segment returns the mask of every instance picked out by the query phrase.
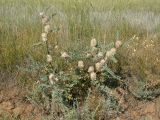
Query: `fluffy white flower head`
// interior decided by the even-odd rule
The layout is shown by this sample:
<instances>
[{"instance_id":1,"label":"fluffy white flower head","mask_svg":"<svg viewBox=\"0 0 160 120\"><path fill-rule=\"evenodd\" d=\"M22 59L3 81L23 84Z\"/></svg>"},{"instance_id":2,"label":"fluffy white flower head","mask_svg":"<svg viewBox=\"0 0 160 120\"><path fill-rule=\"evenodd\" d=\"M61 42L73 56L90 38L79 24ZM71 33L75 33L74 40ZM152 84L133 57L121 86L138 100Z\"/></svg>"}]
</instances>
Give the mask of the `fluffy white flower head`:
<instances>
[{"instance_id":1,"label":"fluffy white flower head","mask_svg":"<svg viewBox=\"0 0 160 120\"><path fill-rule=\"evenodd\" d=\"M57 44L54 48L57 49L59 48Z\"/></svg>"},{"instance_id":2,"label":"fluffy white flower head","mask_svg":"<svg viewBox=\"0 0 160 120\"><path fill-rule=\"evenodd\" d=\"M112 56L116 54L116 48L112 48L110 51Z\"/></svg>"},{"instance_id":3,"label":"fluffy white flower head","mask_svg":"<svg viewBox=\"0 0 160 120\"><path fill-rule=\"evenodd\" d=\"M95 66L96 70L100 72L101 71L103 66L102 67L101 62L100 64L99 62L95 64Z\"/></svg>"},{"instance_id":4,"label":"fluffy white flower head","mask_svg":"<svg viewBox=\"0 0 160 120\"><path fill-rule=\"evenodd\" d=\"M41 35L43 43L44 42L48 41L47 40L47 33L42 33Z\"/></svg>"},{"instance_id":5,"label":"fluffy white flower head","mask_svg":"<svg viewBox=\"0 0 160 120\"><path fill-rule=\"evenodd\" d=\"M105 58L106 56L106 58L110 58L112 55L111 51L107 51L106 54Z\"/></svg>"},{"instance_id":6,"label":"fluffy white flower head","mask_svg":"<svg viewBox=\"0 0 160 120\"><path fill-rule=\"evenodd\" d=\"M45 25L49 23L49 17L44 15L42 18L42 24Z\"/></svg>"},{"instance_id":7,"label":"fluffy white flower head","mask_svg":"<svg viewBox=\"0 0 160 120\"><path fill-rule=\"evenodd\" d=\"M40 12L39 14L42 18L45 14L44 12Z\"/></svg>"},{"instance_id":8,"label":"fluffy white flower head","mask_svg":"<svg viewBox=\"0 0 160 120\"><path fill-rule=\"evenodd\" d=\"M47 38L47 33L43 33L41 34L42 38Z\"/></svg>"},{"instance_id":9,"label":"fluffy white flower head","mask_svg":"<svg viewBox=\"0 0 160 120\"><path fill-rule=\"evenodd\" d=\"M118 39L115 43L115 47L118 48L122 45L122 42L119 40Z\"/></svg>"},{"instance_id":10,"label":"fluffy white flower head","mask_svg":"<svg viewBox=\"0 0 160 120\"><path fill-rule=\"evenodd\" d=\"M51 55L47 55L47 62L50 63L52 62L52 56Z\"/></svg>"},{"instance_id":11,"label":"fluffy white flower head","mask_svg":"<svg viewBox=\"0 0 160 120\"><path fill-rule=\"evenodd\" d=\"M95 38L94 37L91 41L90 46L92 47L96 47L97 46L97 42Z\"/></svg>"},{"instance_id":12,"label":"fluffy white flower head","mask_svg":"<svg viewBox=\"0 0 160 120\"><path fill-rule=\"evenodd\" d=\"M102 58L103 56L103 52L100 52L97 54L98 58Z\"/></svg>"},{"instance_id":13,"label":"fluffy white flower head","mask_svg":"<svg viewBox=\"0 0 160 120\"><path fill-rule=\"evenodd\" d=\"M44 31L45 33L49 33L51 30L51 28L49 24L48 24L44 26Z\"/></svg>"},{"instance_id":14,"label":"fluffy white flower head","mask_svg":"<svg viewBox=\"0 0 160 120\"><path fill-rule=\"evenodd\" d=\"M84 62L82 61L78 61L78 66L81 70L82 69L84 68Z\"/></svg>"},{"instance_id":15,"label":"fluffy white flower head","mask_svg":"<svg viewBox=\"0 0 160 120\"><path fill-rule=\"evenodd\" d=\"M100 62L101 65L104 66L106 62L105 58L104 60L103 58Z\"/></svg>"},{"instance_id":16,"label":"fluffy white flower head","mask_svg":"<svg viewBox=\"0 0 160 120\"><path fill-rule=\"evenodd\" d=\"M69 58L70 57L67 52L62 52L61 55L62 58Z\"/></svg>"},{"instance_id":17,"label":"fluffy white flower head","mask_svg":"<svg viewBox=\"0 0 160 120\"><path fill-rule=\"evenodd\" d=\"M98 75L94 72L91 72L90 75L90 79L92 80L96 80L97 76Z\"/></svg>"},{"instance_id":18,"label":"fluffy white flower head","mask_svg":"<svg viewBox=\"0 0 160 120\"><path fill-rule=\"evenodd\" d=\"M94 66L90 66L88 69L88 73L90 73L94 72Z\"/></svg>"}]
</instances>

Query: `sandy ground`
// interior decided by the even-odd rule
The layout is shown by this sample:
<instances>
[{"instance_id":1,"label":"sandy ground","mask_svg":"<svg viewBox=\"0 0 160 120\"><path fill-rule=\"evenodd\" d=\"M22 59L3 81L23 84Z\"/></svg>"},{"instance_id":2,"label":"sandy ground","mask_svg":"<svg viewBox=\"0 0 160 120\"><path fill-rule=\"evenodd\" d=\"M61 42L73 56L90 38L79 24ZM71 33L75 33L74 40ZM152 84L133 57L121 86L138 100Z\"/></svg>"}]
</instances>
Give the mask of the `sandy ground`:
<instances>
[{"instance_id":1,"label":"sandy ground","mask_svg":"<svg viewBox=\"0 0 160 120\"><path fill-rule=\"evenodd\" d=\"M14 77L13 80L6 81L2 80L1 79L0 90L0 120L2 119L3 120L4 118L4 116L9 115L12 119L14 115L15 116L21 120L41 120L41 114L39 110L27 100L26 96L27 96L26 88L21 87L18 83L16 83ZM151 101L140 101L134 98L133 96L129 95L129 97L124 104L126 108L125 109L124 113L120 114L116 119L114 118L110 119L113 120L160 120L160 97L157 98Z\"/></svg>"}]
</instances>

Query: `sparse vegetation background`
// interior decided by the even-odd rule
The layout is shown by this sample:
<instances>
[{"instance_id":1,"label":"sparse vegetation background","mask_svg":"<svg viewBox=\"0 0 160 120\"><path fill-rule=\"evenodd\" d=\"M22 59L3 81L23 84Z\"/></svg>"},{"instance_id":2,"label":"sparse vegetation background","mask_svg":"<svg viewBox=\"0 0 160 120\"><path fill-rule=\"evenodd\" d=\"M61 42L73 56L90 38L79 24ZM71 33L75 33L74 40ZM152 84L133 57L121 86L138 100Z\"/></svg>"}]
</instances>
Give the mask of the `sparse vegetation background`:
<instances>
[{"instance_id":1,"label":"sparse vegetation background","mask_svg":"<svg viewBox=\"0 0 160 120\"><path fill-rule=\"evenodd\" d=\"M160 4L160 0L72 0L0 0L0 82L10 84L17 83L19 87L24 87L26 92L24 99L33 106L37 108L40 115L39 119L86 120L103 120L124 119L128 120L130 119L121 115L131 109L130 102L136 101L145 103L152 100L153 101L159 98L160 92ZM4 97L0 97L0 116L3 119L22 119L23 115L15 113L8 116L1 113L6 110L1 109L1 102L5 101ZM149 119L145 116L141 115L137 120L142 119ZM0 91L3 91L4 85L0 85ZM152 119L159 120L158 116ZM159 106L156 111L160 111ZM43 22L46 17L47 21Z\"/></svg>"}]
</instances>

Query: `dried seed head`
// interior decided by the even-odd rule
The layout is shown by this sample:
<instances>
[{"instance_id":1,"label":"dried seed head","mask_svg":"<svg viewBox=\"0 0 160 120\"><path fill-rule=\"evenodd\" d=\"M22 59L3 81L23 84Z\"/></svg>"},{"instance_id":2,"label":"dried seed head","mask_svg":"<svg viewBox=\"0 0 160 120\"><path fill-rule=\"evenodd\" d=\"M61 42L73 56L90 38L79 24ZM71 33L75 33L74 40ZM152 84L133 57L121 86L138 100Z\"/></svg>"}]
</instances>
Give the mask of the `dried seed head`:
<instances>
[{"instance_id":1,"label":"dried seed head","mask_svg":"<svg viewBox=\"0 0 160 120\"><path fill-rule=\"evenodd\" d=\"M62 58L70 58L70 57L67 52L62 52L61 55Z\"/></svg>"},{"instance_id":2,"label":"dried seed head","mask_svg":"<svg viewBox=\"0 0 160 120\"><path fill-rule=\"evenodd\" d=\"M116 48L113 48L109 51L111 51L111 55L114 56L116 53Z\"/></svg>"},{"instance_id":3,"label":"dried seed head","mask_svg":"<svg viewBox=\"0 0 160 120\"><path fill-rule=\"evenodd\" d=\"M104 66L106 62L105 58L104 60L103 58L100 62L101 65Z\"/></svg>"},{"instance_id":4,"label":"dried seed head","mask_svg":"<svg viewBox=\"0 0 160 120\"><path fill-rule=\"evenodd\" d=\"M47 33L43 33L41 34L42 38L47 38Z\"/></svg>"},{"instance_id":5,"label":"dried seed head","mask_svg":"<svg viewBox=\"0 0 160 120\"><path fill-rule=\"evenodd\" d=\"M94 66L90 66L88 69L88 73L90 73L94 72Z\"/></svg>"},{"instance_id":6,"label":"dried seed head","mask_svg":"<svg viewBox=\"0 0 160 120\"><path fill-rule=\"evenodd\" d=\"M115 48L119 48L122 44L123 43L119 40L118 39L115 43Z\"/></svg>"},{"instance_id":7,"label":"dried seed head","mask_svg":"<svg viewBox=\"0 0 160 120\"><path fill-rule=\"evenodd\" d=\"M92 80L96 80L97 76L95 72L91 72L90 75L90 79Z\"/></svg>"},{"instance_id":8,"label":"dried seed head","mask_svg":"<svg viewBox=\"0 0 160 120\"><path fill-rule=\"evenodd\" d=\"M115 55L116 53L116 48L112 48L111 50L106 52L106 54L105 59L109 58Z\"/></svg>"},{"instance_id":9,"label":"dried seed head","mask_svg":"<svg viewBox=\"0 0 160 120\"><path fill-rule=\"evenodd\" d=\"M56 82L58 82L59 81L58 77L57 79L53 73L52 72L49 76L49 80L52 85Z\"/></svg>"},{"instance_id":10,"label":"dried seed head","mask_svg":"<svg viewBox=\"0 0 160 120\"><path fill-rule=\"evenodd\" d=\"M90 46L92 47L96 47L97 46L97 42L95 38L91 40Z\"/></svg>"},{"instance_id":11,"label":"dried seed head","mask_svg":"<svg viewBox=\"0 0 160 120\"><path fill-rule=\"evenodd\" d=\"M52 62L52 56L51 55L47 55L47 62L50 63Z\"/></svg>"},{"instance_id":12,"label":"dried seed head","mask_svg":"<svg viewBox=\"0 0 160 120\"><path fill-rule=\"evenodd\" d=\"M44 12L40 12L39 14L42 18L45 14Z\"/></svg>"},{"instance_id":13,"label":"dried seed head","mask_svg":"<svg viewBox=\"0 0 160 120\"><path fill-rule=\"evenodd\" d=\"M57 44L54 48L57 49L59 48Z\"/></svg>"},{"instance_id":14,"label":"dried seed head","mask_svg":"<svg viewBox=\"0 0 160 120\"><path fill-rule=\"evenodd\" d=\"M45 25L49 23L49 17L44 15L42 18L42 24Z\"/></svg>"},{"instance_id":15,"label":"dried seed head","mask_svg":"<svg viewBox=\"0 0 160 120\"><path fill-rule=\"evenodd\" d=\"M105 58L110 58L112 55L111 51L107 51L106 54Z\"/></svg>"},{"instance_id":16,"label":"dried seed head","mask_svg":"<svg viewBox=\"0 0 160 120\"><path fill-rule=\"evenodd\" d=\"M47 38L42 38L42 41L45 42L47 41Z\"/></svg>"},{"instance_id":17,"label":"dried seed head","mask_svg":"<svg viewBox=\"0 0 160 120\"><path fill-rule=\"evenodd\" d=\"M97 54L98 58L103 58L103 52L100 52Z\"/></svg>"},{"instance_id":18,"label":"dried seed head","mask_svg":"<svg viewBox=\"0 0 160 120\"><path fill-rule=\"evenodd\" d=\"M57 82L60 80L58 78L54 78L54 81Z\"/></svg>"},{"instance_id":19,"label":"dried seed head","mask_svg":"<svg viewBox=\"0 0 160 120\"><path fill-rule=\"evenodd\" d=\"M49 33L51 30L50 25L48 24L44 26L44 32Z\"/></svg>"},{"instance_id":20,"label":"dried seed head","mask_svg":"<svg viewBox=\"0 0 160 120\"><path fill-rule=\"evenodd\" d=\"M41 35L43 43L44 42L48 41L47 40L47 33L42 33Z\"/></svg>"},{"instance_id":21,"label":"dried seed head","mask_svg":"<svg viewBox=\"0 0 160 120\"><path fill-rule=\"evenodd\" d=\"M101 71L103 66L102 67L101 62L100 64L99 62L95 64L95 66L96 70L100 72Z\"/></svg>"},{"instance_id":22,"label":"dried seed head","mask_svg":"<svg viewBox=\"0 0 160 120\"><path fill-rule=\"evenodd\" d=\"M78 66L81 70L82 69L84 68L84 62L82 61L78 61Z\"/></svg>"}]
</instances>

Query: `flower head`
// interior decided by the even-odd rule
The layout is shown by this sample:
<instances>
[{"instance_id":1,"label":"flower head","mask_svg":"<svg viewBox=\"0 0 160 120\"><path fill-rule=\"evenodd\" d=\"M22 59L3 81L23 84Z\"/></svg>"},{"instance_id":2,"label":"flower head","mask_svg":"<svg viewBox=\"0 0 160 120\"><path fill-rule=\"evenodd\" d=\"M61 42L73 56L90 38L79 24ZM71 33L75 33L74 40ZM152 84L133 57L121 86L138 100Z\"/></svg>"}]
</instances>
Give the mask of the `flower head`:
<instances>
[{"instance_id":1,"label":"flower head","mask_svg":"<svg viewBox=\"0 0 160 120\"><path fill-rule=\"evenodd\" d=\"M40 12L39 14L42 18L45 14L44 12Z\"/></svg>"},{"instance_id":2,"label":"flower head","mask_svg":"<svg viewBox=\"0 0 160 120\"><path fill-rule=\"evenodd\" d=\"M90 73L94 72L94 66L90 66L88 69L88 73Z\"/></svg>"},{"instance_id":3,"label":"flower head","mask_svg":"<svg viewBox=\"0 0 160 120\"><path fill-rule=\"evenodd\" d=\"M97 54L98 58L102 58L103 56L103 52L100 52Z\"/></svg>"},{"instance_id":4,"label":"flower head","mask_svg":"<svg viewBox=\"0 0 160 120\"><path fill-rule=\"evenodd\" d=\"M48 24L44 26L44 32L49 33L51 30L50 25Z\"/></svg>"},{"instance_id":5,"label":"flower head","mask_svg":"<svg viewBox=\"0 0 160 120\"><path fill-rule=\"evenodd\" d=\"M106 54L105 58L106 56L106 58L110 58L112 55L111 51L107 51Z\"/></svg>"},{"instance_id":6,"label":"flower head","mask_svg":"<svg viewBox=\"0 0 160 120\"><path fill-rule=\"evenodd\" d=\"M90 75L90 79L92 80L96 80L97 76L95 72L91 72Z\"/></svg>"},{"instance_id":7,"label":"flower head","mask_svg":"<svg viewBox=\"0 0 160 120\"><path fill-rule=\"evenodd\" d=\"M47 40L47 33L42 33L41 35L43 43L44 42L48 41Z\"/></svg>"},{"instance_id":8,"label":"flower head","mask_svg":"<svg viewBox=\"0 0 160 120\"><path fill-rule=\"evenodd\" d=\"M70 57L67 52L62 52L61 55L62 58L70 58Z\"/></svg>"},{"instance_id":9,"label":"flower head","mask_svg":"<svg viewBox=\"0 0 160 120\"><path fill-rule=\"evenodd\" d=\"M122 44L123 43L119 40L118 39L115 43L115 48L119 48Z\"/></svg>"},{"instance_id":10,"label":"flower head","mask_svg":"<svg viewBox=\"0 0 160 120\"><path fill-rule=\"evenodd\" d=\"M116 48L112 48L111 50L106 52L105 60L106 59L107 59L115 55L116 53Z\"/></svg>"},{"instance_id":11,"label":"flower head","mask_svg":"<svg viewBox=\"0 0 160 120\"><path fill-rule=\"evenodd\" d=\"M52 56L51 55L47 55L47 62L50 63L52 62Z\"/></svg>"},{"instance_id":12,"label":"flower head","mask_svg":"<svg viewBox=\"0 0 160 120\"><path fill-rule=\"evenodd\" d=\"M103 66L102 67L101 62L100 64L99 62L95 64L95 66L96 70L100 72L101 71Z\"/></svg>"},{"instance_id":13,"label":"flower head","mask_svg":"<svg viewBox=\"0 0 160 120\"><path fill-rule=\"evenodd\" d=\"M105 58L104 60L103 58L100 62L101 65L104 66L106 62Z\"/></svg>"},{"instance_id":14,"label":"flower head","mask_svg":"<svg viewBox=\"0 0 160 120\"><path fill-rule=\"evenodd\" d=\"M57 45L53 48L58 49L60 47Z\"/></svg>"},{"instance_id":15,"label":"flower head","mask_svg":"<svg viewBox=\"0 0 160 120\"><path fill-rule=\"evenodd\" d=\"M47 38L47 33L42 33L41 36Z\"/></svg>"},{"instance_id":16,"label":"flower head","mask_svg":"<svg viewBox=\"0 0 160 120\"><path fill-rule=\"evenodd\" d=\"M82 69L84 68L84 62L82 61L78 61L78 66L81 70Z\"/></svg>"},{"instance_id":17,"label":"flower head","mask_svg":"<svg viewBox=\"0 0 160 120\"><path fill-rule=\"evenodd\" d=\"M97 42L95 38L91 40L90 46L92 47L96 47L97 46Z\"/></svg>"},{"instance_id":18,"label":"flower head","mask_svg":"<svg viewBox=\"0 0 160 120\"><path fill-rule=\"evenodd\" d=\"M42 17L42 24L45 25L49 23L49 17L44 15Z\"/></svg>"},{"instance_id":19,"label":"flower head","mask_svg":"<svg viewBox=\"0 0 160 120\"><path fill-rule=\"evenodd\" d=\"M58 82L60 80L57 78L55 78L55 81Z\"/></svg>"},{"instance_id":20,"label":"flower head","mask_svg":"<svg viewBox=\"0 0 160 120\"><path fill-rule=\"evenodd\" d=\"M109 51L111 51L111 55L114 56L116 53L116 48L113 48Z\"/></svg>"}]
</instances>

